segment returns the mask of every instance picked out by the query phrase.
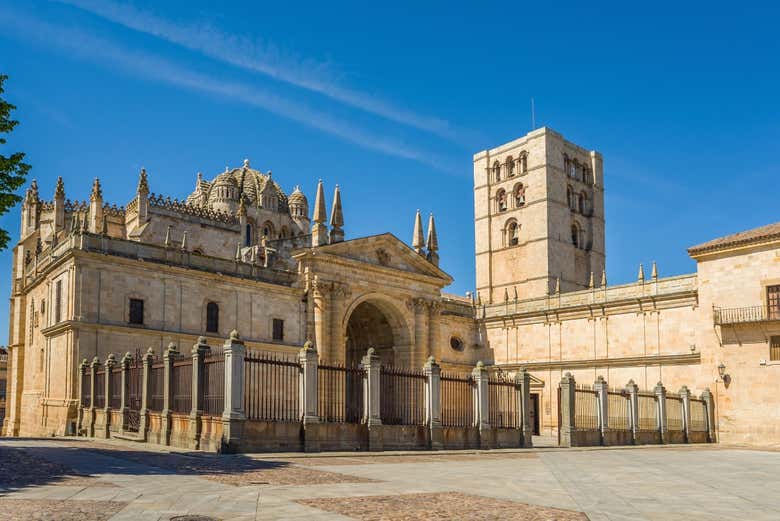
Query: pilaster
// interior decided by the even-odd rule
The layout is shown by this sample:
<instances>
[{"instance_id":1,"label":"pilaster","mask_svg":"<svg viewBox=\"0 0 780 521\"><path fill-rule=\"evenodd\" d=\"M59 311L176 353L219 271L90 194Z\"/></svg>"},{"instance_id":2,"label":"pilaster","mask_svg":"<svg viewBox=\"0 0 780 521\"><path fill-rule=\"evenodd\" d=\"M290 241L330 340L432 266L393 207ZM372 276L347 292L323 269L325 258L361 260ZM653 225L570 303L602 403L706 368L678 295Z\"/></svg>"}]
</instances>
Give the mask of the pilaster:
<instances>
[{"instance_id":1,"label":"pilaster","mask_svg":"<svg viewBox=\"0 0 780 521\"><path fill-rule=\"evenodd\" d=\"M246 417L244 409L244 363L246 352L246 348L237 331L233 330L224 344L225 370L225 384L224 409L222 417L223 429L222 452L234 452L238 450Z\"/></svg>"},{"instance_id":2,"label":"pilaster","mask_svg":"<svg viewBox=\"0 0 780 521\"><path fill-rule=\"evenodd\" d=\"M430 449L437 450L444 448L441 414L441 369L433 356L430 356L427 361L423 369L426 376L425 396L426 414L426 422L430 430Z\"/></svg>"},{"instance_id":3,"label":"pilaster","mask_svg":"<svg viewBox=\"0 0 780 521\"><path fill-rule=\"evenodd\" d=\"M559 388L559 402L560 414L559 437L559 446L564 447L570 447L578 445L573 438L575 426L575 416L576 382L571 373L567 372L561 380Z\"/></svg>"}]
</instances>

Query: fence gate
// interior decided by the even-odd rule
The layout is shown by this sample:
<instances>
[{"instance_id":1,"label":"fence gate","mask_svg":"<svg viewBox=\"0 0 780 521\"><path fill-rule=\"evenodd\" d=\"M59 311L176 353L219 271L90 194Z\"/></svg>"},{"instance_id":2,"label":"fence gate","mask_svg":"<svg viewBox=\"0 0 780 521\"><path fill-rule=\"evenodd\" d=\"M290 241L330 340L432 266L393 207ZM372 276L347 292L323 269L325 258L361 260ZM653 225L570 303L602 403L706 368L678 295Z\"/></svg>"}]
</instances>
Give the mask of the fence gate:
<instances>
[{"instance_id":1,"label":"fence gate","mask_svg":"<svg viewBox=\"0 0 780 521\"><path fill-rule=\"evenodd\" d=\"M143 363L140 350L137 350L135 355L129 366L126 383L127 415L125 430L132 432L138 432L140 425L140 413L142 398L142 389Z\"/></svg>"}]
</instances>

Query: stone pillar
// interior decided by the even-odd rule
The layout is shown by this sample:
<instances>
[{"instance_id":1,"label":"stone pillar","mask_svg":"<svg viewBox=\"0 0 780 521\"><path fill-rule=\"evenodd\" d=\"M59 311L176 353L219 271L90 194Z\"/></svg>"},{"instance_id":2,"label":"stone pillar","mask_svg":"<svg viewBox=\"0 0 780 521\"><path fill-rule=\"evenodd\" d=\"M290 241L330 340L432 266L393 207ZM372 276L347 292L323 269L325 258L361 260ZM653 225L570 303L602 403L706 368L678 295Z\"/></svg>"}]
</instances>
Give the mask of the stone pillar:
<instances>
[{"instance_id":1,"label":"stone pillar","mask_svg":"<svg viewBox=\"0 0 780 521\"><path fill-rule=\"evenodd\" d=\"M88 407L84 406L82 398L84 395L83 383L84 385L84 377L89 373L87 373L89 366L87 359L85 357L79 365L79 384L78 397L79 401L77 431L75 435L80 435L84 428L86 422L85 417L88 413Z\"/></svg>"},{"instance_id":2,"label":"stone pillar","mask_svg":"<svg viewBox=\"0 0 780 521\"><path fill-rule=\"evenodd\" d=\"M426 423L430 431L430 449L437 450L444 448L441 415L441 368L436 362L434 357L430 355L424 367L424 373L426 376L425 397L426 413Z\"/></svg>"},{"instance_id":3,"label":"stone pillar","mask_svg":"<svg viewBox=\"0 0 780 521\"><path fill-rule=\"evenodd\" d=\"M597 403L599 426L601 437L601 444L605 444L607 442L608 436L607 432L609 427L608 422L608 385L606 380L604 380L603 376L599 375L594 383L594 390L597 394Z\"/></svg>"},{"instance_id":4,"label":"stone pillar","mask_svg":"<svg viewBox=\"0 0 780 521\"><path fill-rule=\"evenodd\" d=\"M100 365L99 357L95 356L91 362L90 385L90 408L89 406L90 414L87 436L95 437L95 405L96 393L97 391L95 387L97 370Z\"/></svg>"},{"instance_id":5,"label":"stone pillar","mask_svg":"<svg viewBox=\"0 0 780 521\"><path fill-rule=\"evenodd\" d=\"M630 406L630 424L632 432L632 440L634 444L638 444L639 428L638 394L639 390L638 385L631 379L626 386L626 390L629 394Z\"/></svg>"},{"instance_id":6,"label":"stone pillar","mask_svg":"<svg viewBox=\"0 0 780 521\"><path fill-rule=\"evenodd\" d=\"M299 384L300 388L300 417L303 424L304 434L304 452L318 452L320 448L316 427L320 420L318 413L318 354L312 342L307 341L299 352L298 357L300 368Z\"/></svg>"},{"instance_id":7,"label":"stone pillar","mask_svg":"<svg viewBox=\"0 0 780 521\"><path fill-rule=\"evenodd\" d=\"M233 330L224 344L225 373L224 409L222 417L223 429L222 452L234 452L238 450L244 423L246 419L244 408L244 363L246 348L237 331Z\"/></svg>"},{"instance_id":8,"label":"stone pillar","mask_svg":"<svg viewBox=\"0 0 780 521\"><path fill-rule=\"evenodd\" d=\"M128 420L129 408L129 398L127 395L130 365L133 358L130 352L126 352L121 361L121 398L120 402L121 418L121 424L117 430L123 434Z\"/></svg>"},{"instance_id":9,"label":"stone pillar","mask_svg":"<svg viewBox=\"0 0 780 521\"><path fill-rule=\"evenodd\" d=\"M685 442L688 443L690 434L690 399L691 393L687 386L683 385L679 391L680 397L681 395L682 411L683 427L685 435Z\"/></svg>"},{"instance_id":10,"label":"stone pillar","mask_svg":"<svg viewBox=\"0 0 780 521\"><path fill-rule=\"evenodd\" d=\"M142 396L140 410L139 414L140 418L139 425L139 434L145 441L147 440L148 418L151 395L150 393L151 369L153 363L154 355L153 349L150 346L143 357Z\"/></svg>"},{"instance_id":11,"label":"stone pillar","mask_svg":"<svg viewBox=\"0 0 780 521\"><path fill-rule=\"evenodd\" d=\"M166 445L170 445L170 439L172 423L171 410L173 398L172 377L173 364L178 353L176 346L171 342L165 352L163 357L164 365L163 407L161 414L161 444Z\"/></svg>"},{"instance_id":12,"label":"stone pillar","mask_svg":"<svg viewBox=\"0 0 780 521\"><path fill-rule=\"evenodd\" d=\"M717 441L716 437L714 405L713 395L708 387L702 393L700 398L705 402L706 406L707 432L708 432L707 441L712 443Z\"/></svg>"},{"instance_id":13,"label":"stone pillar","mask_svg":"<svg viewBox=\"0 0 780 521\"><path fill-rule=\"evenodd\" d=\"M210 348L204 336L200 336L191 349L192 363L192 385L191 390L192 404L189 421L188 434L188 444L189 448L197 450L199 447L199 442L201 431L201 419L203 406L202 399L203 378L204 374L204 358L208 355Z\"/></svg>"},{"instance_id":14,"label":"stone pillar","mask_svg":"<svg viewBox=\"0 0 780 521\"><path fill-rule=\"evenodd\" d=\"M478 427L480 438L480 448L491 448L490 437L490 430L491 426L489 422L488 409L489 405L488 400L488 373L484 366L483 362L479 360L472 372L472 376L475 382L474 391L474 400L475 408L474 415L476 427Z\"/></svg>"},{"instance_id":15,"label":"stone pillar","mask_svg":"<svg viewBox=\"0 0 780 521\"><path fill-rule=\"evenodd\" d=\"M374 348L369 348L366 355L362 359L361 364L366 374L364 389L364 405L365 409L363 422L367 424L369 433L369 450L375 451L382 450L383 446L382 436L381 403L381 361Z\"/></svg>"},{"instance_id":16,"label":"stone pillar","mask_svg":"<svg viewBox=\"0 0 780 521\"><path fill-rule=\"evenodd\" d=\"M530 418L530 375L525 368L521 368L515 375L517 398L517 402L519 405L519 411L518 425L521 430L521 443L523 447L533 447L532 439L533 429Z\"/></svg>"},{"instance_id":17,"label":"stone pillar","mask_svg":"<svg viewBox=\"0 0 780 521\"><path fill-rule=\"evenodd\" d=\"M441 311L441 303L438 301L431 301L428 306L429 310L428 329L429 335L426 352L424 356L433 356L439 341L439 326ZM444 352L442 349L440 353Z\"/></svg>"},{"instance_id":18,"label":"stone pillar","mask_svg":"<svg viewBox=\"0 0 780 521\"><path fill-rule=\"evenodd\" d=\"M430 330L428 317L429 303L424 298L415 298L413 301L414 317L414 352L409 354L410 365L415 365L424 363L430 353L429 340Z\"/></svg>"},{"instance_id":19,"label":"stone pillar","mask_svg":"<svg viewBox=\"0 0 780 521\"><path fill-rule=\"evenodd\" d=\"M108 356L104 364L104 389L102 390L104 393L104 425L98 434L100 437L109 438L110 436L111 418L111 399L110 390L112 378L112 370L116 363L116 359L113 353L108 355Z\"/></svg>"},{"instance_id":20,"label":"stone pillar","mask_svg":"<svg viewBox=\"0 0 780 521\"><path fill-rule=\"evenodd\" d=\"M577 440L573 439L573 435L575 428L575 415L576 383L574 378L568 371L562 379L559 385L560 392L559 395L560 420L559 431L559 445L563 447L577 446Z\"/></svg>"},{"instance_id":21,"label":"stone pillar","mask_svg":"<svg viewBox=\"0 0 780 521\"><path fill-rule=\"evenodd\" d=\"M666 401L666 390L661 381L659 381L654 389L657 401L658 427L660 433L661 443L665 443L668 441L667 428Z\"/></svg>"},{"instance_id":22,"label":"stone pillar","mask_svg":"<svg viewBox=\"0 0 780 521\"><path fill-rule=\"evenodd\" d=\"M322 355L324 363L332 362L332 351L330 343L330 338L329 305L329 295L326 287L326 284L315 279L313 286L313 290L314 334L315 349Z\"/></svg>"}]
</instances>

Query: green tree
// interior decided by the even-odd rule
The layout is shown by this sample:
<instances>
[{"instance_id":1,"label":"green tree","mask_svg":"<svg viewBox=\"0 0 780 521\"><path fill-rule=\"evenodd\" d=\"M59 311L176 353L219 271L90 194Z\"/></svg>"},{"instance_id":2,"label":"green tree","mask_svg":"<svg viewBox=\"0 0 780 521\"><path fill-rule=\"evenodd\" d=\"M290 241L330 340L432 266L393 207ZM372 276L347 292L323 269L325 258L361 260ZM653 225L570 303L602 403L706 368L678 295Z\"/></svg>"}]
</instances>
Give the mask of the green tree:
<instances>
[{"instance_id":1,"label":"green tree","mask_svg":"<svg viewBox=\"0 0 780 521\"><path fill-rule=\"evenodd\" d=\"M15 205L21 201L21 197L15 193L24 183L31 166L24 162L25 154L17 151L7 156L0 152L0 216L6 213ZM10 118L10 114L16 107L3 99L2 95L4 91L3 85L8 76L0 73L0 146L5 145L7 140L3 134L10 134L19 122ZM9 233L5 229L0 229L0 250L5 249L10 239ZM6 151L0 148L2 152Z\"/></svg>"}]
</instances>

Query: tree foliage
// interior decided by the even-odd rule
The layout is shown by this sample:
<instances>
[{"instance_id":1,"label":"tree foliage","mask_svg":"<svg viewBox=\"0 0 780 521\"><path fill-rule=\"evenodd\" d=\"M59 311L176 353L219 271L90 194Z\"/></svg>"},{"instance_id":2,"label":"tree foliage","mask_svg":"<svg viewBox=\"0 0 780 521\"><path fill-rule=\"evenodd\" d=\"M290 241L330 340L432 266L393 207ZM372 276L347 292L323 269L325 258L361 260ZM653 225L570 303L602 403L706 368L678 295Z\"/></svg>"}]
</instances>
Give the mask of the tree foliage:
<instances>
[{"instance_id":1,"label":"tree foliage","mask_svg":"<svg viewBox=\"0 0 780 521\"><path fill-rule=\"evenodd\" d=\"M10 114L16 107L3 99L2 95L5 91L3 87L7 75L0 74L0 216L6 213L22 199L16 192L24 183L31 166L24 162L25 154L21 152L17 152L5 155L6 135L13 131L18 122L10 118ZM0 228L0 250L5 249L10 239L8 232Z\"/></svg>"}]
</instances>

